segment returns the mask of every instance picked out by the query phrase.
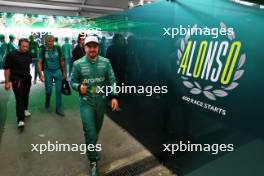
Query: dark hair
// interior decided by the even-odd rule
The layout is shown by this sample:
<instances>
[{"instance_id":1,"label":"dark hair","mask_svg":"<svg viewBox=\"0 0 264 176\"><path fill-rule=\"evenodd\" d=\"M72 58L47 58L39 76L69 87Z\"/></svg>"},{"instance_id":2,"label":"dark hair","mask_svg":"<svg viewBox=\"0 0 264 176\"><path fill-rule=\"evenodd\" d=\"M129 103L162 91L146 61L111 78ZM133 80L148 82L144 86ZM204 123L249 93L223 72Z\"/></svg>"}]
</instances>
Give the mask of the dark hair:
<instances>
[{"instance_id":1,"label":"dark hair","mask_svg":"<svg viewBox=\"0 0 264 176\"><path fill-rule=\"evenodd\" d=\"M118 43L120 39L124 41L125 41L125 38L123 37L124 36L118 33L117 33L113 36L112 43L113 44L118 44Z\"/></svg>"},{"instance_id":2,"label":"dark hair","mask_svg":"<svg viewBox=\"0 0 264 176\"><path fill-rule=\"evenodd\" d=\"M19 39L18 45L21 46L22 42L26 42L29 43L28 39L24 38L20 38L22 39Z\"/></svg>"},{"instance_id":3,"label":"dark hair","mask_svg":"<svg viewBox=\"0 0 264 176\"><path fill-rule=\"evenodd\" d=\"M77 43L80 43L80 38L86 37L85 33L84 32L79 34L77 39Z\"/></svg>"}]
</instances>

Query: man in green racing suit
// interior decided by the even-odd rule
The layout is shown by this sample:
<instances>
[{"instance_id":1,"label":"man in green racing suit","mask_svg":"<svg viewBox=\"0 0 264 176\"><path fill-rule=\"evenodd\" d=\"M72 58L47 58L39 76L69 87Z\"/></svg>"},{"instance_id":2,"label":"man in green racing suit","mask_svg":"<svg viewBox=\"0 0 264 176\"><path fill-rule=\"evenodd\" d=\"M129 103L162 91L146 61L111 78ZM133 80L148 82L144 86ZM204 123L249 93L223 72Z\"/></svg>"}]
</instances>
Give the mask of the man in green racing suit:
<instances>
[{"instance_id":1,"label":"man in green racing suit","mask_svg":"<svg viewBox=\"0 0 264 176\"><path fill-rule=\"evenodd\" d=\"M109 60L105 58L98 55L99 51L99 44L97 36L88 36L85 40L85 49L86 55L80 59L74 62L73 67L73 72L72 76L71 85L73 89L79 92L80 96L80 111L85 139L87 147L91 145L96 146L99 133L103 123L104 115L107 105L107 98L105 94L99 91L98 92L98 87L105 86L110 86L114 87L116 83L115 77ZM91 176L98 176L98 172L97 163L100 160L99 155L96 150L87 150L87 156L90 161L91 171ZM117 95L113 91L111 94L111 105L113 112L118 106Z\"/></svg>"}]
</instances>

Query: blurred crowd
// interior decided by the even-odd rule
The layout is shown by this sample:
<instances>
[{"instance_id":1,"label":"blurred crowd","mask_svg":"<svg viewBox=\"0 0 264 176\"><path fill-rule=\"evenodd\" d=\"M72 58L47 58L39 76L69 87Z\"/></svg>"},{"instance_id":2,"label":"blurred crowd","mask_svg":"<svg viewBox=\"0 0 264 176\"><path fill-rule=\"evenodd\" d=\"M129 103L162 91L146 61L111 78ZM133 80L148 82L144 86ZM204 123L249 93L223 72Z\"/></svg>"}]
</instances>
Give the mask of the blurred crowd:
<instances>
[{"instance_id":1,"label":"blurred crowd","mask_svg":"<svg viewBox=\"0 0 264 176\"><path fill-rule=\"evenodd\" d=\"M104 37L99 38L100 42L99 46L100 48L100 55L109 59L111 63L117 80L119 84L123 83L134 84L138 84L142 67L148 67L153 64L145 63L144 59L140 59L140 54L143 58L144 53L140 53L139 46L134 36L125 37L121 34L115 34L111 39L107 39L103 36ZM67 79L70 80L72 71L73 62L79 59L85 55L84 42L86 35L80 32L77 39L71 39L67 37L63 38L59 38L55 37L54 45L60 50L65 61L65 67L67 75ZM29 52L33 58L32 68L34 71L33 77L32 79L34 84L36 84L38 76L37 63L38 65L38 58L41 57L41 48L46 47L45 39L43 43L38 43L36 38L32 34L28 38L29 42ZM7 42L5 35L0 34L0 69L3 69L4 64L7 54L17 49L18 49L18 45L13 34L9 35L9 39ZM140 46L145 47L144 52L147 48L148 44ZM151 70L156 70L153 66Z\"/></svg>"}]
</instances>

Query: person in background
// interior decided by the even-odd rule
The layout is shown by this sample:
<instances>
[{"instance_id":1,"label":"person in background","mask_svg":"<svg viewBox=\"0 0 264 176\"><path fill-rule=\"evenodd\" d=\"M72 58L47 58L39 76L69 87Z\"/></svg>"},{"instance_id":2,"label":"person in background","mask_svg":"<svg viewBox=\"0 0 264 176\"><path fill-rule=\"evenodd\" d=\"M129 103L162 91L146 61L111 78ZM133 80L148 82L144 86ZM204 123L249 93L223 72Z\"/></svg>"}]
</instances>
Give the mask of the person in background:
<instances>
[{"instance_id":1,"label":"person in background","mask_svg":"<svg viewBox=\"0 0 264 176\"><path fill-rule=\"evenodd\" d=\"M124 37L120 34L115 34L112 41L112 45L111 45L107 48L106 55L106 59L107 57L110 61L114 71L118 85L122 85L120 84L124 83L125 77L125 62L126 58L125 49L125 41Z\"/></svg>"},{"instance_id":2,"label":"person in background","mask_svg":"<svg viewBox=\"0 0 264 176\"><path fill-rule=\"evenodd\" d=\"M29 38L29 53L32 55L33 59L32 67L34 68L34 74L33 83L36 84L37 78L38 67L37 65L38 61L37 57L38 59L38 52L39 46L37 42L35 40L33 35L30 35Z\"/></svg>"},{"instance_id":3,"label":"person in background","mask_svg":"<svg viewBox=\"0 0 264 176\"><path fill-rule=\"evenodd\" d=\"M17 46L14 42L15 36L12 34L10 34L9 37L9 43L7 45L7 53L9 53L15 50L17 50L18 47Z\"/></svg>"},{"instance_id":4,"label":"person in background","mask_svg":"<svg viewBox=\"0 0 264 176\"><path fill-rule=\"evenodd\" d=\"M120 87L122 84L123 83L125 83L125 67L126 55L125 42L125 38L120 34L115 34L112 40L112 44L107 48L106 55L106 59L107 57L110 61L113 68L114 73L116 78L117 83ZM121 107L117 107L117 112L119 112L122 110ZM122 95L123 94L119 95L122 96Z\"/></svg>"},{"instance_id":5,"label":"person in background","mask_svg":"<svg viewBox=\"0 0 264 176\"><path fill-rule=\"evenodd\" d=\"M105 57L106 49L106 40L105 36L103 36L100 41L100 45L99 43L100 52L99 50L101 56Z\"/></svg>"},{"instance_id":6,"label":"person in background","mask_svg":"<svg viewBox=\"0 0 264 176\"><path fill-rule=\"evenodd\" d=\"M64 60L61 51L59 47L54 45L54 36L52 35L47 35L45 39L45 46L44 46L40 49L39 56L38 69L40 80L45 83L45 89L46 95L45 108L48 109L50 108L50 102L52 91L53 83L53 79L55 80L56 98L56 114L61 115L59 116L64 116L64 112L62 110L62 96L61 91L62 83L62 79L66 80L66 76ZM44 76L42 72L42 68L43 68L44 74Z\"/></svg>"},{"instance_id":7,"label":"person in background","mask_svg":"<svg viewBox=\"0 0 264 176\"><path fill-rule=\"evenodd\" d=\"M76 46L76 40L74 39L72 39L72 51Z\"/></svg>"},{"instance_id":8,"label":"person in background","mask_svg":"<svg viewBox=\"0 0 264 176\"><path fill-rule=\"evenodd\" d=\"M80 110L84 133L86 144L88 146L97 146L97 142L100 131L103 123L105 110L106 110L107 99L105 94L97 92L96 90L98 86L104 86L108 85L112 86L116 85L115 77L109 60L103 57L99 56L99 44L97 36L88 36L85 41L85 47L86 55L80 59L74 62L73 67L73 73L71 83L73 89L80 93ZM100 158L97 151L91 151L87 150L87 155L90 162L91 172L91 176L98 176L98 162ZM118 106L117 94L113 91L111 94L111 105L112 111L116 110ZM90 73L94 74L87 74L87 70Z\"/></svg>"},{"instance_id":9,"label":"person in background","mask_svg":"<svg viewBox=\"0 0 264 176\"><path fill-rule=\"evenodd\" d=\"M78 43L75 47L72 52L72 63L77 60L81 58L85 55L84 45L84 41L86 36L84 33L80 33L78 36L78 38L77 43Z\"/></svg>"},{"instance_id":10,"label":"person in background","mask_svg":"<svg viewBox=\"0 0 264 176\"><path fill-rule=\"evenodd\" d=\"M139 76L141 71L139 61L139 51L138 47L137 42L134 36L129 36L127 39L126 51L125 72L125 83L131 85L137 85L139 84L138 79L139 81Z\"/></svg>"},{"instance_id":11,"label":"person in background","mask_svg":"<svg viewBox=\"0 0 264 176\"><path fill-rule=\"evenodd\" d=\"M7 53L7 43L5 41L5 36L2 34L0 34L0 69L3 69L4 64L6 55Z\"/></svg>"},{"instance_id":12,"label":"person in background","mask_svg":"<svg viewBox=\"0 0 264 176\"><path fill-rule=\"evenodd\" d=\"M25 124L25 117L27 117L31 115L31 114L28 109L29 100L29 96L31 85L30 65L32 62L32 57L28 51L29 47L29 41L26 39L20 39L19 42L19 49L11 52L6 56L6 59L4 67L5 71L4 70L5 80L5 90L10 90L11 86L15 95L16 103L16 111L18 127L23 128Z\"/></svg>"},{"instance_id":13,"label":"person in background","mask_svg":"<svg viewBox=\"0 0 264 176\"><path fill-rule=\"evenodd\" d=\"M69 38L67 37L65 38L65 42L62 46L62 53L66 63L65 67L66 65L66 68L67 78L69 79L71 74L72 66L72 46L69 42Z\"/></svg>"},{"instance_id":14,"label":"person in background","mask_svg":"<svg viewBox=\"0 0 264 176\"><path fill-rule=\"evenodd\" d=\"M54 41L55 39L54 46L61 48L60 43L59 45L58 38L56 36L55 38Z\"/></svg>"}]
</instances>

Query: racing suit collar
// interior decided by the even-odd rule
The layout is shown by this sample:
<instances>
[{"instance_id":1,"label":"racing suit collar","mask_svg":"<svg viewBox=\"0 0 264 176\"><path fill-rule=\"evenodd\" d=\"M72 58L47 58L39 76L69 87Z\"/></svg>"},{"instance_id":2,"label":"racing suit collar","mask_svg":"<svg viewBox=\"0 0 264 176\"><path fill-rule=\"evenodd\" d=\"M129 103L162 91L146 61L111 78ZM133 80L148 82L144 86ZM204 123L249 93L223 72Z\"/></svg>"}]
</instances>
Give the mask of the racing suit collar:
<instances>
[{"instance_id":1,"label":"racing suit collar","mask_svg":"<svg viewBox=\"0 0 264 176\"><path fill-rule=\"evenodd\" d=\"M97 62L98 58L98 56L94 59L92 59L88 56L86 54L86 58L90 63L94 63L93 64Z\"/></svg>"}]
</instances>

